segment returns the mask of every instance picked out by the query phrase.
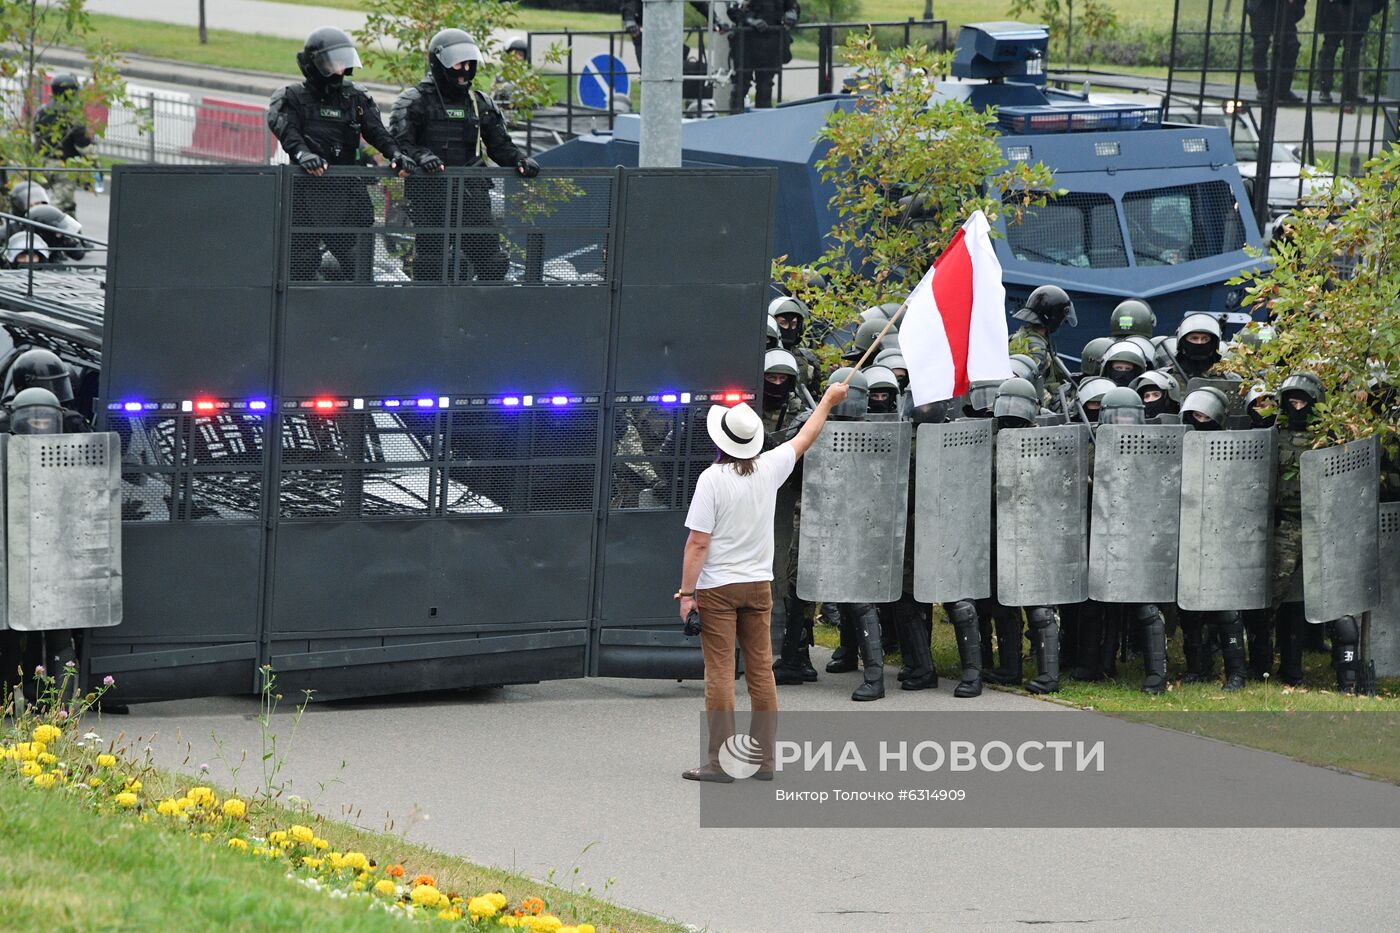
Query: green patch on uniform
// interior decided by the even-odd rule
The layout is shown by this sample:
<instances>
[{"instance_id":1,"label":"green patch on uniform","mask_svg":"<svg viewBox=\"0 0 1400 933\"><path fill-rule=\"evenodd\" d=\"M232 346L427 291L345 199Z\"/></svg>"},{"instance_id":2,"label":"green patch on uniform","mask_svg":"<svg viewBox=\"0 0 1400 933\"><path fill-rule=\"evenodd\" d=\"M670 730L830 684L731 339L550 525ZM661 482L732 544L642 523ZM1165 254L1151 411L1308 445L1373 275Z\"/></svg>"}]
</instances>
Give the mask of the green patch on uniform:
<instances>
[{"instance_id":1,"label":"green patch on uniform","mask_svg":"<svg viewBox=\"0 0 1400 933\"><path fill-rule=\"evenodd\" d=\"M320 116L324 118L339 119L343 118L343 113L342 109L333 107L323 107L319 109Z\"/></svg>"},{"instance_id":2,"label":"green patch on uniform","mask_svg":"<svg viewBox=\"0 0 1400 933\"><path fill-rule=\"evenodd\" d=\"M466 109L458 107L449 107L445 109L447 117L451 119L466 119Z\"/></svg>"}]
</instances>

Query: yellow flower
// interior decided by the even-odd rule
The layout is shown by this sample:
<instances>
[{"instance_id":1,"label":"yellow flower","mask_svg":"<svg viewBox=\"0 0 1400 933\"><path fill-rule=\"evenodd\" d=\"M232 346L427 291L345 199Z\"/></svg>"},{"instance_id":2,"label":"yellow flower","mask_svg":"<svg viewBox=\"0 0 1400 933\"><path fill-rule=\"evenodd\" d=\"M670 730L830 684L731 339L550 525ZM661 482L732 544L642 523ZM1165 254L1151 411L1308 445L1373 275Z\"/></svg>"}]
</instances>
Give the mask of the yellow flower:
<instances>
[{"instance_id":1,"label":"yellow flower","mask_svg":"<svg viewBox=\"0 0 1400 933\"><path fill-rule=\"evenodd\" d=\"M323 864L323 860L319 858L315 858L308 856L304 856L301 861L304 866L317 870L321 869Z\"/></svg>"},{"instance_id":2,"label":"yellow flower","mask_svg":"<svg viewBox=\"0 0 1400 933\"><path fill-rule=\"evenodd\" d=\"M51 773L41 773L34 775L32 780L35 785L42 788L49 788L53 786L57 783L57 777Z\"/></svg>"},{"instance_id":3,"label":"yellow flower","mask_svg":"<svg viewBox=\"0 0 1400 933\"><path fill-rule=\"evenodd\" d=\"M190 787L185 796L196 806L214 806L216 802L215 796L211 788L203 786Z\"/></svg>"},{"instance_id":4,"label":"yellow flower","mask_svg":"<svg viewBox=\"0 0 1400 933\"><path fill-rule=\"evenodd\" d=\"M493 892L483 895L483 897L493 903L497 910L503 910L507 905L507 898L500 892Z\"/></svg>"},{"instance_id":5,"label":"yellow flower","mask_svg":"<svg viewBox=\"0 0 1400 933\"><path fill-rule=\"evenodd\" d=\"M288 834L284 831L279 830L269 833L268 838L268 842L273 845L278 846L282 845L288 840Z\"/></svg>"},{"instance_id":6,"label":"yellow flower","mask_svg":"<svg viewBox=\"0 0 1400 933\"><path fill-rule=\"evenodd\" d=\"M135 793L140 791L142 788L142 784L139 780L133 779L128 782L125 788L126 791Z\"/></svg>"},{"instance_id":7,"label":"yellow flower","mask_svg":"<svg viewBox=\"0 0 1400 933\"><path fill-rule=\"evenodd\" d=\"M246 815L247 810L246 803L240 799L236 798L230 798L225 800L221 808L224 816L234 819L243 819Z\"/></svg>"},{"instance_id":8,"label":"yellow flower","mask_svg":"<svg viewBox=\"0 0 1400 933\"><path fill-rule=\"evenodd\" d=\"M586 923L578 925L578 933L596 933L595 927L591 924Z\"/></svg>"},{"instance_id":9,"label":"yellow flower","mask_svg":"<svg viewBox=\"0 0 1400 933\"><path fill-rule=\"evenodd\" d=\"M454 921L460 919L462 915L461 911L454 908L446 908L439 911L437 915L439 919L447 921Z\"/></svg>"},{"instance_id":10,"label":"yellow flower","mask_svg":"<svg viewBox=\"0 0 1400 933\"><path fill-rule=\"evenodd\" d=\"M249 847L247 841L241 838L230 838L227 843L230 848L241 851L246 851Z\"/></svg>"},{"instance_id":11,"label":"yellow flower","mask_svg":"<svg viewBox=\"0 0 1400 933\"><path fill-rule=\"evenodd\" d=\"M175 800L175 804L180 811L191 809L194 805L192 800L187 797L182 797Z\"/></svg>"},{"instance_id":12,"label":"yellow flower","mask_svg":"<svg viewBox=\"0 0 1400 933\"><path fill-rule=\"evenodd\" d=\"M109 768L115 766L117 761L116 757L111 754L103 753L96 756L96 763L98 767Z\"/></svg>"},{"instance_id":13,"label":"yellow flower","mask_svg":"<svg viewBox=\"0 0 1400 933\"><path fill-rule=\"evenodd\" d=\"M88 784L91 787L95 788L99 787L106 782L103 778L95 776L89 779Z\"/></svg>"},{"instance_id":14,"label":"yellow flower","mask_svg":"<svg viewBox=\"0 0 1400 933\"><path fill-rule=\"evenodd\" d=\"M446 900L435 886L430 884L423 884L415 887L411 894L411 899L414 904L421 907L436 907L440 899Z\"/></svg>"},{"instance_id":15,"label":"yellow flower","mask_svg":"<svg viewBox=\"0 0 1400 933\"><path fill-rule=\"evenodd\" d=\"M534 930L544 933L558 933L563 924L556 916L545 914L535 918Z\"/></svg>"},{"instance_id":16,"label":"yellow flower","mask_svg":"<svg viewBox=\"0 0 1400 933\"><path fill-rule=\"evenodd\" d=\"M342 854L337 852L331 852L325 857L332 869L339 870L344 867L344 858Z\"/></svg>"},{"instance_id":17,"label":"yellow flower","mask_svg":"<svg viewBox=\"0 0 1400 933\"><path fill-rule=\"evenodd\" d=\"M17 757L21 760L29 761L34 760L37 756L45 751L46 745L42 742L28 742L26 743L18 743L15 748Z\"/></svg>"},{"instance_id":18,"label":"yellow flower","mask_svg":"<svg viewBox=\"0 0 1400 933\"><path fill-rule=\"evenodd\" d=\"M113 799L119 807L130 809L136 806L139 799L135 793L124 792L116 795Z\"/></svg>"},{"instance_id":19,"label":"yellow flower","mask_svg":"<svg viewBox=\"0 0 1400 933\"><path fill-rule=\"evenodd\" d=\"M326 850L330 847L328 841L319 837L315 837L312 841L312 846L319 850Z\"/></svg>"},{"instance_id":20,"label":"yellow flower","mask_svg":"<svg viewBox=\"0 0 1400 933\"><path fill-rule=\"evenodd\" d=\"M290 826L289 832L290 838L294 841L301 844L311 844L315 838L313 831L307 827L299 824Z\"/></svg>"},{"instance_id":21,"label":"yellow flower","mask_svg":"<svg viewBox=\"0 0 1400 933\"><path fill-rule=\"evenodd\" d=\"M365 885L363 881L357 881L352 882L351 886L351 890L358 892L365 890Z\"/></svg>"},{"instance_id":22,"label":"yellow flower","mask_svg":"<svg viewBox=\"0 0 1400 933\"><path fill-rule=\"evenodd\" d=\"M35 760L44 765L50 765L57 762L57 757L52 754L47 752L44 752L37 755Z\"/></svg>"},{"instance_id":23,"label":"yellow flower","mask_svg":"<svg viewBox=\"0 0 1400 933\"><path fill-rule=\"evenodd\" d=\"M365 854L355 851L344 853L343 862L345 866L358 871L366 871L369 867L369 861Z\"/></svg>"},{"instance_id":24,"label":"yellow flower","mask_svg":"<svg viewBox=\"0 0 1400 933\"><path fill-rule=\"evenodd\" d=\"M62 733L58 727L48 724L36 726L33 732L33 738L36 742L49 743L56 741L61 737Z\"/></svg>"},{"instance_id":25,"label":"yellow flower","mask_svg":"<svg viewBox=\"0 0 1400 933\"><path fill-rule=\"evenodd\" d=\"M35 776L42 773L42 768L37 762L30 760L21 765L20 770L21 775L27 777Z\"/></svg>"},{"instance_id":26,"label":"yellow flower","mask_svg":"<svg viewBox=\"0 0 1400 933\"><path fill-rule=\"evenodd\" d=\"M387 896L391 896L397 893L397 885L392 881L385 879L376 883L373 890L378 894Z\"/></svg>"},{"instance_id":27,"label":"yellow flower","mask_svg":"<svg viewBox=\"0 0 1400 933\"><path fill-rule=\"evenodd\" d=\"M497 921L498 925L503 927L514 928L521 926L521 919L514 916L508 915L499 918Z\"/></svg>"},{"instance_id":28,"label":"yellow flower","mask_svg":"<svg viewBox=\"0 0 1400 933\"><path fill-rule=\"evenodd\" d=\"M467 905L468 910L473 920L488 918L495 916L500 910L495 903L487 896L469 898Z\"/></svg>"},{"instance_id":29,"label":"yellow flower","mask_svg":"<svg viewBox=\"0 0 1400 933\"><path fill-rule=\"evenodd\" d=\"M559 929L558 933L578 933L578 928L575 926L563 926Z\"/></svg>"}]
</instances>

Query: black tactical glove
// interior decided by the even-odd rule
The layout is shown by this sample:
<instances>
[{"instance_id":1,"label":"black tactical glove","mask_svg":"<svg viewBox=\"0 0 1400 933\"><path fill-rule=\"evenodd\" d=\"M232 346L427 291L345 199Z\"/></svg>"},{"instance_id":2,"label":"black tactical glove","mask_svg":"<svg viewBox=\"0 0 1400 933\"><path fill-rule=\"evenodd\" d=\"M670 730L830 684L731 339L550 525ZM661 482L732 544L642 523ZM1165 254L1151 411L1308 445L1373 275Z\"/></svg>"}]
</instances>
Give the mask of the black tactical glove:
<instances>
[{"instance_id":1,"label":"black tactical glove","mask_svg":"<svg viewBox=\"0 0 1400 933\"><path fill-rule=\"evenodd\" d=\"M528 178L534 178L540 173L540 165L532 158L528 157L524 157L518 161L515 167L517 172L523 177Z\"/></svg>"},{"instance_id":2,"label":"black tactical glove","mask_svg":"<svg viewBox=\"0 0 1400 933\"><path fill-rule=\"evenodd\" d=\"M427 156L419 160L418 165L422 170L429 173L442 171L445 167L443 161L434 154L430 153Z\"/></svg>"},{"instance_id":3,"label":"black tactical glove","mask_svg":"<svg viewBox=\"0 0 1400 933\"><path fill-rule=\"evenodd\" d=\"M328 162L318 155L307 150L303 150L297 154L296 161L306 172L314 174L324 170L328 167Z\"/></svg>"},{"instance_id":4,"label":"black tactical glove","mask_svg":"<svg viewBox=\"0 0 1400 933\"><path fill-rule=\"evenodd\" d=\"M625 31L635 40L640 35L642 30L639 24L634 21L629 21L624 24Z\"/></svg>"},{"instance_id":5,"label":"black tactical glove","mask_svg":"<svg viewBox=\"0 0 1400 933\"><path fill-rule=\"evenodd\" d=\"M400 152L392 155L389 162L391 170L397 173L402 173L411 174L416 170L417 166L412 159Z\"/></svg>"},{"instance_id":6,"label":"black tactical glove","mask_svg":"<svg viewBox=\"0 0 1400 933\"><path fill-rule=\"evenodd\" d=\"M783 21L784 28L791 29L797 26L799 19L797 11L788 11L784 14Z\"/></svg>"}]
</instances>

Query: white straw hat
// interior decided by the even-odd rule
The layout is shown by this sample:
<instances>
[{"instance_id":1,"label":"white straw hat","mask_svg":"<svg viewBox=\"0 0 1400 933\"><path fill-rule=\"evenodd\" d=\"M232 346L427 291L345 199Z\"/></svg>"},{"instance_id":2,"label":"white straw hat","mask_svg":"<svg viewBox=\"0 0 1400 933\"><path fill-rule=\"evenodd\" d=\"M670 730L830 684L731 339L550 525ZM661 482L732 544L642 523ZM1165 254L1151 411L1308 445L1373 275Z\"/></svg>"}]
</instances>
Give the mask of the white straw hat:
<instances>
[{"instance_id":1,"label":"white straw hat","mask_svg":"<svg viewBox=\"0 0 1400 933\"><path fill-rule=\"evenodd\" d=\"M707 427L710 438L720 450L736 458L747 459L754 457L761 451L764 440L763 424L761 419L748 404L742 402L730 407L715 405L710 408L707 418Z\"/></svg>"}]
</instances>

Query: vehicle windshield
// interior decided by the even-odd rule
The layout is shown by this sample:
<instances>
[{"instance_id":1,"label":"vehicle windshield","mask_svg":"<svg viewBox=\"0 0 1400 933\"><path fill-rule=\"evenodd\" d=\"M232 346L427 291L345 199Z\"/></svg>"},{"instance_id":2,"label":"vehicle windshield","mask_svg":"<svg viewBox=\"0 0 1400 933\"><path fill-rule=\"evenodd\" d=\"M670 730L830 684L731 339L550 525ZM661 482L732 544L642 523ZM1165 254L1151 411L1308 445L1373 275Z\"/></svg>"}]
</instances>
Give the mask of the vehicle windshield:
<instances>
[{"instance_id":1,"label":"vehicle windshield","mask_svg":"<svg viewBox=\"0 0 1400 933\"><path fill-rule=\"evenodd\" d=\"M1174 265L1244 249L1245 237L1239 207L1228 184L1221 180L1206 183L1151 189L1126 194L1122 201L1135 263L1141 266Z\"/></svg>"},{"instance_id":2,"label":"vehicle windshield","mask_svg":"<svg viewBox=\"0 0 1400 933\"><path fill-rule=\"evenodd\" d=\"M1007 224L1007 239L1013 253L1020 261L1086 268L1126 267L1128 263L1116 206L1111 198L1102 193L1070 192L1054 199L1042 207L1025 209L1019 223Z\"/></svg>"}]
</instances>

